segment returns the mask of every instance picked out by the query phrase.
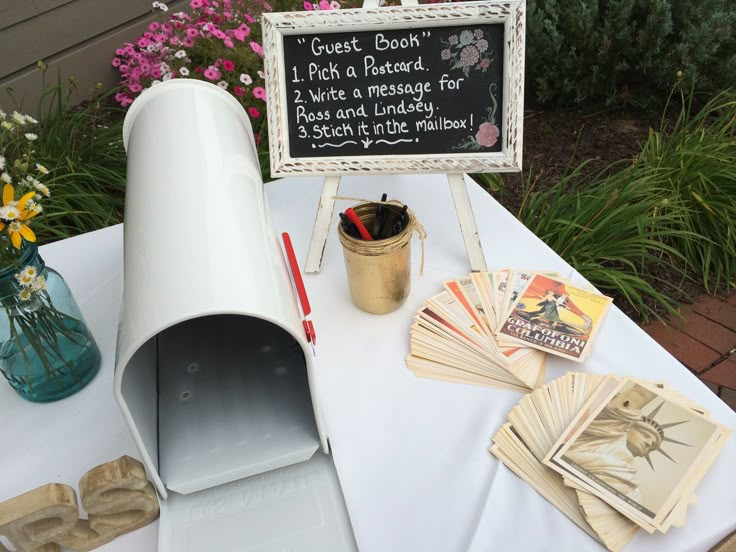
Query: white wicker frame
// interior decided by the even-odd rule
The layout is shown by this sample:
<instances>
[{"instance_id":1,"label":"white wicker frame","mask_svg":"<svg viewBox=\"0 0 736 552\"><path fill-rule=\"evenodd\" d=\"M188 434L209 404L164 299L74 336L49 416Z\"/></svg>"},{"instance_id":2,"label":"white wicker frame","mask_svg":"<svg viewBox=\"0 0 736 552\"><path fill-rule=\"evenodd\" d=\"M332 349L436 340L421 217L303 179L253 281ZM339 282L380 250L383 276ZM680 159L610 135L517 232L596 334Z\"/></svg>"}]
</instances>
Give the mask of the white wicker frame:
<instances>
[{"instance_id":1,"label":"white wicker frame","mask_svg":"<svg viewBox=\"0 0 736 552\"><path fill-rule=\"evenodd\" d=\"M521 171L523 122L525 7L524 0L509 0L389 7L369 9L299 12L265 14L263 27L271 170L273 176L373 174L495 172ZM490 153L460 153L364 156L294 157L290 156L286 103L285 71L283 53L283 37L289 35L399 29L485 24L504 23L503 112L502 151Z\"/></svg>"}]
</instances>

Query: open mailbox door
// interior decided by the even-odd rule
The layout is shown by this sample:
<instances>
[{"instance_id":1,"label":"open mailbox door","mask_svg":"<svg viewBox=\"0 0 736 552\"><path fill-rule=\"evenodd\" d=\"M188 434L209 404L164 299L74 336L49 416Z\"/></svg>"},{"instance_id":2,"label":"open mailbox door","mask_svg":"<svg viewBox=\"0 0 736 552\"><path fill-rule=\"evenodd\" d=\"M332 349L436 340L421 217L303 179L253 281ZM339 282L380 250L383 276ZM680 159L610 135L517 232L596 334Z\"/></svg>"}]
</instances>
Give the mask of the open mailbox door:
<instances>
[{"instance_id":1,"label":"open mailbox door","mask_svg":"<svg viewBox=\"0 0 736 552\"><path fill-rule=\"evenodd\" d=\"M314 380L314 355L306 337L281 249L270 224L251 125L241 105L221 88L199 81L181 79L162 83L143 93L132 105L126 117L123 134L128 160L125 224L124 289L116 355L115 396L137 444L147 471L161 498L160 551L187 551L302 550L320 552L357 550L340 485L329 451Z\"/></svg>"}]
</instances>

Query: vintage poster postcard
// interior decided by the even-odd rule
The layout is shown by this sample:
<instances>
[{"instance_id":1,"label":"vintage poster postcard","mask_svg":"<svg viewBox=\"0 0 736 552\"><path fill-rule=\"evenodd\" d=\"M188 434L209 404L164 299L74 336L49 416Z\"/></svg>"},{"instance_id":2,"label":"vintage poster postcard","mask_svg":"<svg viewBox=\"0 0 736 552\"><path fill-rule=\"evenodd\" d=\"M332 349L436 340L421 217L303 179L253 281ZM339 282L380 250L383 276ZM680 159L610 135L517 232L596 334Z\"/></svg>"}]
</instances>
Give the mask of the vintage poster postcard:
<instances>
[{"instance_id":1,"label":"vintage poster postcard","mask_svg":"<svg viewBox=\"0 0 736 552\"><path fill-rule=\"evenodd\" d=\"M575 286L564 280L539 273L535 273L519 296L513 308L500 325L498 331L499 341L517 343L532 347L579 362L583 361L589 352L596 334L613 299L596 292Z\"/></svg>"},{"instance_id":2,"label":"vintage poster postcard","mask_svg":"<svg viewBox=\"0 0 736 552\"><path fill-rule=\"evenodd\" d=\"M439 314L443 316L470 339L477 343L481 347L488 348L492 338L485 333L482 323L479 318L470 316L464 307L453 294L445 290L425 300L425 304Z\"/></svg>"},{"instance_id":3,"label":"vintage poster postcard","mask_svg":"<svg viewBox=\"0 0 736 552\"><path fill-rule=\"evenodd\" d=\"M493 337L484 307L481 301L480 296L471 278L468 277L454 280L446 281L443 284L445 288L463 307L469 317L473 319L494 344L495 342L495 337Z\"/></svg>"},{"instance_id":4,"label":"vintage poster postcard","mask_svg":"<svg viewBox=\"0 0 736 552\"><path fill-rule=\"evenodd\" d=\"M720 448L731 431L697 412L672 400L672 393L660 394L656 388L625 379L608 376L545 458L544 463L573 482L577 482L643 528L663 531L670 527L667 519L678 502L692 491L704 473L703 464L711 461L714 447Z\"/></svg>"},{"instance_id":5,"label":"vintage poster postcard","mask_svg":"<svg viewBox=\"0 0 736 552\"><path fill-rule=\"evenodd\" d=\"M495 302L492 296L493 283L492 272L476 272L469 275L478 294L488 326L490 331L495 334L497 323L497 317L494 306Z\"/></svg>"},{"instance_id":6,"label":"vintage poster postcard","mask_svg":"<svg viewBox=\"0 0 736 552\"><path fill-rule=\"evenodd\" d=\"M497 320L500 325L501 320L500 318L503 308L503 301L505 296L507 281L510 273L510 269L494 270L491 275L492 281L491 293L494 301L494 310L497 316Z\"/></svg>"}]
</instances>

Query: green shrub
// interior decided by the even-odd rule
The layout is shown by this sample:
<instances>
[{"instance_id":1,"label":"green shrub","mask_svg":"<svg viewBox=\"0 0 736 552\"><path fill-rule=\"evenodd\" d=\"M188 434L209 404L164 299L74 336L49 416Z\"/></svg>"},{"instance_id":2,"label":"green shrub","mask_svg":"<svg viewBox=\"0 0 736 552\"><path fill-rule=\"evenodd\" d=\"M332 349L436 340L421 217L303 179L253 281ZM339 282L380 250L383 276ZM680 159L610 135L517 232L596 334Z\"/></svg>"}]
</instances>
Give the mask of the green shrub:
<instances>
[{"instance_id":1,"label":"green shrub","mask_svg":"<svg viewBox=\"0 0 736 552\"><path fill-rule=\"evenodd\" d=\"M524 197L518 216L523 223L601 291L620 297L645 320L653 316L658 317L657 304L673 313L680 291L678 285L660 279L659 275L681 275L685 258L671 244L672 240L688 234L673 203L667 212L662 209L663 198L668 196L668 170L653 170L643 177L633 166L622 167L620 162L617 167L608 167L590 181L581 174L585 163L562 176L559 181L546 191L534 191L528 180L523 185Z\"/></svg>"},{"instance_id":2,"label":"green shrub","mask_svg":"<svg viewBox=\"0 0 736 552\"><path fill-rule=\"evenodd\" d=\"M700 274L706 289L713 283L715 290L724 285L732 285L736 270L736 93L726 90L712 99L696 113L692 114L692 103L681 98L683 106L673 129L651 132L637 163L637 170L647 175L651 171L666 171L668 175L667 195L663 196L664 211L672 215L670 204L675 205L681 225L692 232L673 238L670 243L684 255L689 265ZM696 239L700 234L706 239Z\"/></svg>"},{"instance_id":3,"label":"green shrub","mask_svg":"<svg viewBox=\"0 0 736 552\"><path fill-rule=\"evenodd\" d=\"M688 85L695 83L699 90L719 90L736 82L736 15L728 6L733 0L708 0L698 3L681 0L583 0L576 3L559 0L529 0L527 20L527 94L530 101L568 105L588 100L659 106L674 82L680 79Z\"/></svg>"},{"instance_id":4,"label":"green shrub","mask_svg":"<svg viewBox=\"0 0 736 552\"><path fill-rule=\"evenodd\" d=\"M50 191L50 197L45 201L43 215L34 219L33 227L40 244L99 229L122 221L126 178L126 156L122 142L122 110L110 108L109 93L96 96L80 107L71 109L67 105L73 87L64 95L60 81L56 86L45 90L38 111L38 122L32 130L38 137L33 143L34 159L50 170L44 181ZM12 155L16 144L6 144L7 154Z\"/></svg>"},{"instance_id":5,"label":"green shrub","mask_svg":"<svg viewBox=\"0 0 736 552\"><path fill-rule=\"evenodd\" d=\"M546 190L535 189L537 178L531 173L521 182L522 198L517 216L524 224L598 288L623 300L644 320L659 314L663 309L673 312L674 305L685 296L679 286L695 272L706 289L733 286L736 275L736 92L729 90L717 95L697 111L681 95L681 110L673 128L667 130L664 116L661 130L651 132L636 160L616 162L590 177L585 163L566 170L559 180ZM498 175L475 175L486 188L503 191Z\"/></svg>"}]
</instances>

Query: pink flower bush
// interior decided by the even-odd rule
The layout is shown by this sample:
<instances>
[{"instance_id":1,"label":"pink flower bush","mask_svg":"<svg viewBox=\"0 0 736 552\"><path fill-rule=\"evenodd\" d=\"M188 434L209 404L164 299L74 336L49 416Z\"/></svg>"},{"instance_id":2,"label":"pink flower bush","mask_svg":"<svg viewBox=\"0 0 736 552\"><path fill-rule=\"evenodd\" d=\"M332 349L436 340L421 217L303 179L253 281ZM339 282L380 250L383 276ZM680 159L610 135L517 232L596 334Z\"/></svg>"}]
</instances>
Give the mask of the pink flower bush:
<instances>
[{"instance_id":1,"label":"pink flower bush","mask_svg":"<svg viewBox=\"0 0 736 552\"><path fill-rule=\"evenodd\" d=\"M252 93L254 97L261 100L266 101L266 92L264 88L259 86L254 88Z\"/></svg>"},{"instance_id":2,"label":"pink flower bush","mask_svg":"<svg viewBox=\"0 0 736 552\"><path fill-rule=\"evenodd\" d=\"M264 54L261 45L256 42L252 41L249 44L251 48L256 54L262 58Z\"/></svg>"},{"instance_id":3,"label":"pink flower bush","mask_svg":"<svg viewBox=\"0 0 736 552\"><path fill-rule=\"evenodd\" d=\"M479 145L485 147L491 147L496 144L499 134L499 130L497 126L487 122L480 125L475 137L476 140Z\"/></svg>"},{"instance_id":4,"label":"pink flower bush","mask_svg":"<svg viewBox=\"0 0 736 552\"><path fill-rule=\"evenodd\" d=\"M162 81L177 78L192 78L212 83L231 93L244 107L253 123L257 144L267 135L265 111L259 102L267 102L263 69L263 49L260 43L260 26L249 10L255 3L262 12L272 10L265 0L189 0L189 12L166 13L159 2L153 2L153 8L161 11L162 20L150 23L147 30L135 40L116 49L112 65L120 73L121 89L113 96L121 107L128 107L142 91ZM320 0L315 4L304 2L304 8L311 10L329 10L341 8L337 1Z\"/></svg>"}]
</instances>

